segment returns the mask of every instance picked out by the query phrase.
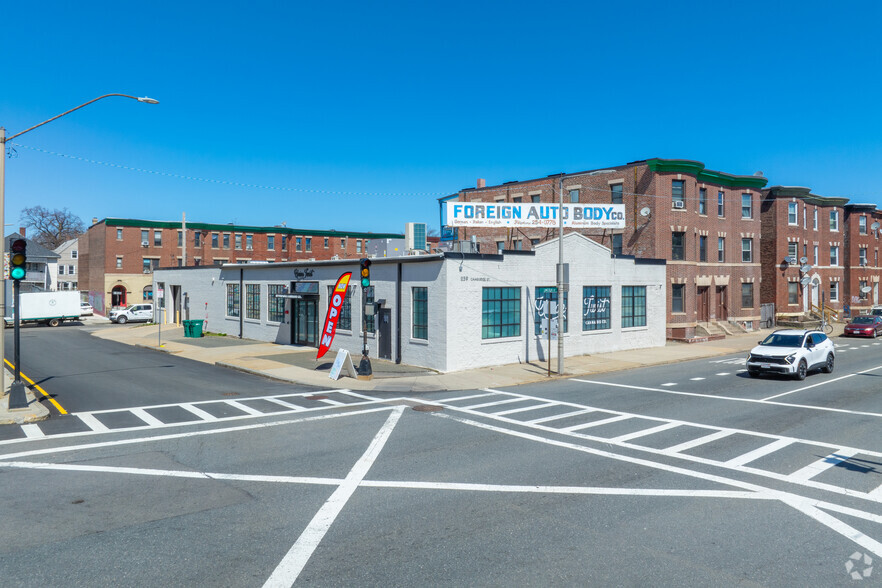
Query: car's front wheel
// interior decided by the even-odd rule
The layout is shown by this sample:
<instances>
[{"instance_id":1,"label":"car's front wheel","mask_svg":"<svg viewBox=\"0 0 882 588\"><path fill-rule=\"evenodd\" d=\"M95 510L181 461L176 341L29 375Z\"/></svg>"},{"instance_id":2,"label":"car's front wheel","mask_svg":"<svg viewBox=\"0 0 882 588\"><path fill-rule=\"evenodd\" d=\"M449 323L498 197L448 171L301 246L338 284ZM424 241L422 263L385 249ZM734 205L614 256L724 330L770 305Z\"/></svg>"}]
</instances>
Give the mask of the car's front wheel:
<instances>
[{"instance_id":1,"label":"car's front wheel","mask_svg":"<svg viewBox=\"0 0 882 588\"><path fill-rule=\"evenodd\" d=\"M794 377L798 380L805 380L807 373L807 363L803 358L799 363L795 372Z\"/></svg>"},{"instance_id":2,"label":"car's front wheel","mask_svg":"<svg viewBox=\"0 0 882 588\"><path fill-rule=\"evenodd\" d=\"M124 324L127 322L127 318L125 316L121 316L117 318L117 323L120 324Z\"/></svg>"},{"instance_id":3,"label":"car's front wheel","mask_svg":"<svg viewBox=\"0 0 882 588\"><path fill-rule=\"evenodd\" d=\"M834 357L833 353L828 353L824 366L822 369L823 372L828 373L832 373L834 368Z\"/></svg>"}]
</instances>

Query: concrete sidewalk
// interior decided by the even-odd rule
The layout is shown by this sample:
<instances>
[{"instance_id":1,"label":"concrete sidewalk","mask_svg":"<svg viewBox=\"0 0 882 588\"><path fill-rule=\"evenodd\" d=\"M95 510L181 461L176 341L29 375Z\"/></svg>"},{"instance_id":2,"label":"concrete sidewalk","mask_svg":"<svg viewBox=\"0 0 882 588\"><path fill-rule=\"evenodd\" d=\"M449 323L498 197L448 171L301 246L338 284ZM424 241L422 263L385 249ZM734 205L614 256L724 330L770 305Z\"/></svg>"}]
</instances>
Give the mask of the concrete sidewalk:
<instances>
[{"instance_id":1,"label":"concrete sidewalk","mask_svg":"<svg viewBox=\"0 0 882 588\"><path fill-rule=\"evenodd\" d=\"M556 375L557 360L552 356L550 377L547 361L537 361L446 373L371 358L373 377L370 381L344 376L335 381L328 377L335 353L315 362L315 349L269 343L231 337L208 336L198 339L183 337L183 328L163 325L161 348L156 325L143 325L123 328L103 329L92 334L102 338L170 353L280 380L323 387L333 386L357 390L379 390L401 392L420 392L500 387L547 381L559 377L587 376L654 365L747 352L771 331L760 331L730 336L720 340L698 343L669 342L663 347L605 353L565 358L565 375ZM837 325L833 335L841 334L843 326ZM360 357L352 357L356 364Z\"/></svg>"},{"instance_id":2,"label":"concrete sidewalk","mask_svg":"<svg viewBox=\"0 0 882 588\"><path fill-rule=\"evenodd\" d=\"M377 390L405 393L490 388L548 381L552 379L584 376L589 377L604 373L739 353L745 354L771 331L766 330L730 336L720 340L689 344L670 341L663 347L605 353L565 358L565 375L554 374L558 362L553 356L551 363L552 374L548 376L548 363L536 361L449 373L440 373L424 368L399 364L372 358L373 379L364 380L343 376L337 381L330 379L329 372L334 360L334 353L316 362L314 348L295 347L232 337L210 336L199 338L185 338L182 327L163 325L160 333L156 324L97 329L91 334L104 339L155 350L234 369L278 380L321 387L335 387L366 391ZM13 377L7 369L5 394L0 401L0 424L34 422L48 417L49 412L28 389L29 408L17 411L7 411L8 389ZM841 336L844 326L836 323L832 336Z\"/></svg>"}]
</instances>

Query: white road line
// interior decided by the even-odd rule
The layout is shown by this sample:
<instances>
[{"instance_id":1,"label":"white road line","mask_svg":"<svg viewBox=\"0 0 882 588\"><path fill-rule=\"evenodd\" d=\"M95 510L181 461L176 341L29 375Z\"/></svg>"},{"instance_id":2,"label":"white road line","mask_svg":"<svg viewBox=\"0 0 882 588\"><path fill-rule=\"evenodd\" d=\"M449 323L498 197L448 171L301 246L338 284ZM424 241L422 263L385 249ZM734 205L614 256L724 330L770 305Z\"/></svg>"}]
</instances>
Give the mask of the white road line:
<instances>
[{"instance_id":1,"label":"white road line","mask_svg":"<svg viewBox=\"0 0 882 588\"><path fill-rule=\"evenodd\" d=\"M21 425L21 429L27 438L42 438L46 436L37 424L30 423Z\"/></svg>"},{"instance_id":2,"label":"white road line","mask_svg":"<svg viewBox=\"0 0 882 588\"><path fill-rule=\"evenodd\" d=\"M525 400L521 398L509 398L507 399L484 403L466 406L462 407L457 407L465 410L475 410L481 408L489 407L517 402L522 402Z\"/></svg>"},{"instance_id":3,"label":"white road line","mask_svg":"<svg viewBox=\"0 0 882 588\"><path fill-rule=\"evenodd\" d=\"M194 405L185 403L180 405L180 407L190 412L201 419L207 421L217 421L219 418L201 409L194 406Z\"/></svg>"},{"instance_id":4,"label":"white road line","mask_svg":"<svg viewBox=\"0 0 882 588\"><path fill-rule=\"evenodd\" d=\"M14 453L0 455L0 460L15 459L40 455L62 453L84 450L169 440L228 433L281 426L298 423L313 422L337 418L363 415L390 410L389 405L349 412L342 412L312 416L302 416L297 418L271 422L262 422L205 430L198 430L144 437L118 439L111 441L105 441L22 451ZM80 435L84 433L77 433L69 435L60 435L49 437L51 439L68 436ZM229 420L239 420L253 417L234 417ZM144 429L151 433L156 429Z\"/></svg>"},{"instance_id":5,"label":"white road line","mask_svg":"<svg viewBox=\"0 0 882 588\"><path fill-rule=\"evenodd\" d=\"M876 413L872 412L851 410L783 402L774 402L765 400L714 395L691 392L667 390L656 388L629 385L598 381L587 380L574 378L570 381L575 381L583 383L652 392L695 397L711 400L722 400L796 408L853 415L877 417L882 417L882 413ZM882 368L881 366L873 368L873 370ZM871 370L864 370L862 373Z\"/></svg>"},{"instance_id":6,"label":"white road line","mask_svg":"<svg viewBox=\"0 0 882 588\"><path fill-rule=\"evenodd\" d=\"M565 413L535 419L525 422L528 424L539 424L574 416L594 412L597 410L592 408L588 408L586 409L578 410Z\"/></svg>"},{"instance_id":7,"label":"white road line","mask_svg":"<svg viewBox=\"0 0 882 588\"><path fill-rule=\"evenodd\" d=\"M102 423L95 417L89 413L76 413L83 423L87 425L92 431L100 432L109 430L109 428Z\"/></svg>"},{"instance_id":8,"label":"white road line","mask_svg":"<svg viewBox=\"0 0 882 588\"><path fill-rule=\"evenodd\" d=\"M329 405L336 406L341 406L345 405L345 403L326 398L319 401Z\"/></svg>"},{"instance_id":9,"label":"white road line","mask_svg":"<svg viewBox=\"0 0 882 588\"><path fill-rule=\"evenodd\" d=\"M703 377L694 377L689 379L692 381L700 381L706 379Z\"/></svg>"},{"instance_id":10,"label":"white road line","mask_svg":"<svg viewBox=\"0 0 882 588\"><path fill-rule=\"evenodd\" d=\"M301 398L318 394L327 394L338 393L356 396L361 396L346 389L332 389L315 392L293 393L289 392L270 396L263 396L247 397L250 399L256 399L269 400L273 398L298 397ZM136 408L151 409L180 407L181 403L169 403L143 406ZM130 409L107 409L90 411L90 414L96 415L121 412ZM198 405L219 404L225 402L224 400L207 400L203 401L197 401L187 404L194 405ZM376 400L376 399L368 397L363 397L368 400Z\"/></svg>"},{"instance_id":11,"label":"white road line","mask_svg":"<svg viewBox=\"0 0 882 588\"><path fill-rule=\"evenodd\" d=\"M680 424L675 422L671 422L647 429L619 436L611 439L614 442L624 442L650 435L667 430L680 426Z\"/></svg>"},{"instance_id":12,"label":"white road line","mask_svg":"<svg viewBox=\"0 0 882 588\"><path fill-rule=\"evenodd\" d=\"M139 408L128 409L130 412L139 418L143 421L148 425L155 426L159 426L164 424L164 423L152 415L147 412L143 409Z\"/></svg>"},{"instance_id":13,"label":"white road line","mask_svg":"<svg viewBox=\"0 0 882 588\"><path fill-rule=\"evenodd\" d=\"M871 372L882 368L882 366L877 366L869 369L849 374L828 380L823 381L815 384L765 398L763 401L774 399L783 396L825 385L862 374Z\"/></svg>"},{"instance_id":14,"label":"white road line","mask_svg":"<svg viewBox=\"0 0 882 588\"><path fill-rule=\"evenodd\" d=\"M725 464L726 466L733 467L741 466L779 450L795 442L795 439L783 438L729 460Z\"/></svg>"},{"instance_id":15,"label":"white road line","mask_svg":"<svg viewBox=\"0 0 882 588\"><path fill-rule=\"evenodd\" d=\"M877 488L869 492L869 496L870 496L876 500L881 501L882 501L882 485L881 485Z\"/></svg>"},{"instance_id":16,"label":"white road line","mask_svg":"<svg viewBox=\"0 0 882 588\"><path fill-rule=\"evenodd\" d=\"M491 392L489 393L476 394L440 400L439 399L438 403L444 404L459 401L492 396L498 393L494 392Z\"/></svg>"},{"instance_id":17,"label":"white road line","mask_svg":"<svg viewBox=\"0 0 882 588\"><path fill-rule=\"evenodd\" d=\"M809 480L826 470L849 459L859 452L853 451L839 450L787 476L791 480L804 482Z\"/></svg>"},{"instance_id":18,"label":"white road line","mask_svg":"<svg viewBox=\"0 0 882 588\"><path fill-rule=\"evenodd\" d=\"M790 498L782 498L782 501L831 529L853 541L868 551L878 556L882 556L882 543L879 542L869 537L860 531L811 505L807 499L800 497L794 496Z\"/></svg>"},{"instance_id":19,"label":"white road line","mask_svg":"<svg viewBox=\"0 0 882 588\"><path fill-rule=\"evenodd\" d=\"M234 400L225 400L224 402L230 406L248 414L255 416L261 416L267 414Z\"/></svg>"},{"instance_id":20,"label":"white road line","mask_svg":"<svg viewBox=\"0 0 882 588\"><path fill-rule=\"evenodd\" d=\"M554 403L550 402L545 404L533 405L512 409L507 410L499 412L489 413L495 416L503 416L523 412L542 409L554 406L558 406Z\"/></svg>"},{"instance_id":21,"label":"white road line","mask_svg":"<svg viewBox=\"0 0 882 588\"><path fill-rule=\"evenodd\" d=\"M820 511L811 500L791 493L776 491L749 483L650 461L641 458L631 457L610 452L521 432L441 413L432 413L433 417L453 420L481 428L498 432L555 446L564 447L591 454L674 473L679 473L690 477L718 482L750 491L755 491L763 495L770 495L793 507L875 554L882 556L882 545L858 531L826 513Z\"/></svg>"},{"instance_id":22,"label":"white road line","mask_svg":"<svg viewBox=\"0 0 882 588\"><path fill-rule=\"evenodd\" d=\"M629 419L634 417L628 415L620 415L592 422L576 425L569 427L559 429L565 432L573 432L597 426Z\"/></svg>"},{"instance_id":23,"label":"white road line","mask_svg":"<svg viewBox=\"0 0 882 588\"><path fill-rule=\"evenodd\" d=\"M734 433L734 431L728 430L719 430L717 432L664 449L664 453L678 453L728 436Z\"/></svg>"},{"instance_id":24,"label":"white road line","mask_svg":"<svg viewBox=\"0 0 882 588\"><path fill-rule=\"evenodd\" d=\"M299 411L304 410L304 407L293 404L285 401L278 398L265 398L263 399L273 403L290 409L295 411Z\"/></svg>"},{"instance_id":25,"label":"white road line","mask_svg":"<svg viewBox=\"0 0 882 588\"><path fill-rule=\"evenodd\" d=\"M726 372L721 372L723 373L719 373L715 374L718 376L726 376L731 375L730 373Z\"/></svg>"},{"instance_id":26,"label":"white road line","mask_svg":"<svg viewBox=\"0 0 882 588\"><path fill-rule=\"evenodd\" d=\"M663 383L662 386L666 386L666 387L678 385L675 383Z\"/></svg>"},{"instance_id":27,"label":"white road line","mask_svg":"<svg viewBox=\"0 0 882 588\"><path fill-rule=\"evenodd\" d=\"M265 587L291 587L334 521L364 478L381 451L398 421L403 413L404 407L400 406L394 409L363 455L353 467L342 483L321 508L264 584Z\"/></svg>"}]
</instances>

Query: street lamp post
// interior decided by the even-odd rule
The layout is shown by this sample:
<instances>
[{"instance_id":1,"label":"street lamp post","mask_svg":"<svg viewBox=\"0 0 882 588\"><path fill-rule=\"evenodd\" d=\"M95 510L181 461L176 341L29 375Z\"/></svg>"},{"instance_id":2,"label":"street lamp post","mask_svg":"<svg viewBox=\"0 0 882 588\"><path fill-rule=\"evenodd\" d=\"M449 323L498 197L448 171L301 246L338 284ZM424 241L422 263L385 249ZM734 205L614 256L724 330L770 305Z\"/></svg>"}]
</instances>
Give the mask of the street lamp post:
<instances>
[{"instance_id":1,"label":"street lamp post","mask_svg":"<svg viewBox=\"0 0 882 588\"><path fill-rule=\"evenodd\" d=\"M159 104L158 100L147 97L139 97L118 93L112 93L100 96L13 135L7 138L5 128L0 126L0 227L5 227L5 173L6 143L39 127L104 98L116 96L128 98L149 104ZM23 386L15 390L11 390L8 401L8 410L27 408L27 401ZM3 330L5 326L5 317L0 326L0 357L5 363L5 355ZM3 307L4 318L6 315L6 293L5 282L6 278L5 273L0 278L0 287L2 287ZM5 392L5 365L0 367L0 396ZM5 234L0 241L0 260L5 260Z\"/></svg>"}]
</instances>

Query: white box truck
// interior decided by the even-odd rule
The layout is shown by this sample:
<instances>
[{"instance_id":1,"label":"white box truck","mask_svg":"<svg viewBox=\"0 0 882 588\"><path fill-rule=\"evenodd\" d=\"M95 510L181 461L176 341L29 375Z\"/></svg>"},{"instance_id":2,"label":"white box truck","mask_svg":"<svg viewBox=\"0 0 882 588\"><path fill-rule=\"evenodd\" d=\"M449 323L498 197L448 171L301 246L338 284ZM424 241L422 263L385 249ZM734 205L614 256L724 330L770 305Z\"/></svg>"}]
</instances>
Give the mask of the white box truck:
<instances>
[{"instance_id":1,"label":"white box truck","mask_svg":"<svg viewBox=\"0 0 882 588\"><path fill-rule=\"evenodd\" d=\"M76 291L59 291L57 292L37 292L20 294L20 303L21 307L20 320L22 324L35 322L48 324L50 326L59 326L64 320L80 320L80 294ZM14 298L9 296L4 319L7 326L12 326L14 319Z\"/></svg>"}]
</instances>

